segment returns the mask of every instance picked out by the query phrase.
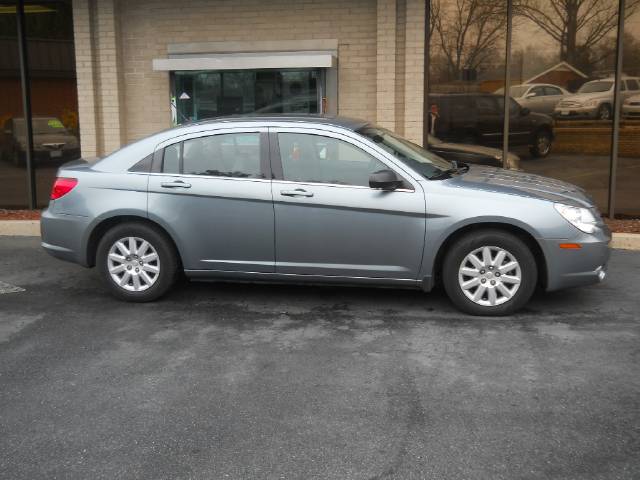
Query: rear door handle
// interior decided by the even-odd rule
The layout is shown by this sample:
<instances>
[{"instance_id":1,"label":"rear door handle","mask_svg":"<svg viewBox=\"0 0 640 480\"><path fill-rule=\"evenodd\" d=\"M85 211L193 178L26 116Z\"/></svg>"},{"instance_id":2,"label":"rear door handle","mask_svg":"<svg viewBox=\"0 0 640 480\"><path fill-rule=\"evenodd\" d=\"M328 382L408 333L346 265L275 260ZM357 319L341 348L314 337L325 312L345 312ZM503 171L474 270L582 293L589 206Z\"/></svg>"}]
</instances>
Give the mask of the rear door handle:
<instances>
[{"instance_id":1,"label":"rear door handle","mask_svg":"<svg viewBox=\"0 0 640 480\"><path fill-rule=\"evenodd\" d=\"M308 197L313 197L314 194L303 189L296 189L294 190L284 190L280 191L280 194L284 196L297 197L295 196Z\"/></svg>"},{"instance_id":2,"label":"rear door handle","mask_svg":"<svg viewBox=\"0 0 640 480\"><path fill-rule=\"evenodd\" d=\"M163 182L161 183L161 187L166 188L191 188L191 184L187 183L184 182L180 180L175 180L177 181L167 182Z\"/></svg>"}]
</instances>

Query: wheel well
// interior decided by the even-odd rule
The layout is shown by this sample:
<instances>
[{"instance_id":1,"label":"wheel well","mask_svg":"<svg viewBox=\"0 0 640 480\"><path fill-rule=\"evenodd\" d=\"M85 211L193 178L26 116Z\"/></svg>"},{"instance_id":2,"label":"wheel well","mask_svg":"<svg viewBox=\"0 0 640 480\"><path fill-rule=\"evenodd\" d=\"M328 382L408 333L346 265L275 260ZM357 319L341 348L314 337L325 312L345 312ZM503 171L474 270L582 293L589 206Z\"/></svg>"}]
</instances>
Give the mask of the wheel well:
<instances>
[{"instance_id":1,"label":"wheel well","mask_svg":"<svg viewBox=\"0 0 640 480\"><path fill-rule=\"evenodd\" d=\"M146 224L153 227L158 230L167 237L172 244L178 256L178 260L181 262L181 256L176 244L171 235L159 224L143 217L133 216L117 216L103 220L102 222L95 226L90 235L87 246L87 264L91 267L95 266L96 262L97 247L101 239L108 230L117 225L127 222L134 222Z\"/></svg>"},{"instance_id":2,"label":"wheel well","mask_svg":"<svg viewBox=\"0 0 640 480\"><path fill-rule=\"evenodd\" d=\"M548 132L552 140L556 139L553 131L553 128L549 125L544 124L539 127L539 128L535 130L532 141L535 142L537 134L542 131Z\"/></svg>"},{"instance_id":3,"label":"wheel well","mask_svg":"<svg viewBox=\"0 0 640 480\"><path fill-rule=\"evenodd\" d=\"M487 229L501 230L513 234L523 241L532 250L538 271L538 284L544 288L547 280L547 269L545 256L540 246L533 236L525 230L519 227L510 224L494 222L488 222L468 225L457 230L449 235L442 244L439 249L435 259L433 271L435 276L433 284L435 285L440 283L442 275L442 268L446 254L450 246L461 237L471 232Z\"/></svg>"}]
</instances>

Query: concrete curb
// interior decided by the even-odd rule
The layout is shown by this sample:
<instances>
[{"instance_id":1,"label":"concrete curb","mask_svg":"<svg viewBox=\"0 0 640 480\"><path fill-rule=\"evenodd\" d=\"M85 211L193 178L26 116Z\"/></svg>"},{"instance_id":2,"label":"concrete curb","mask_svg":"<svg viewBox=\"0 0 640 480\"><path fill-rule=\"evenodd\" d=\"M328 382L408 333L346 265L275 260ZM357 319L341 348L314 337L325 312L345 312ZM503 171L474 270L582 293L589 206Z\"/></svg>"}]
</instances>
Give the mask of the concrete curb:
<instances>
[{"instance_id":1,"label":"concrete curb","mask_svg":"<svg viewBox=\"0 0 640 480\"><path fill-rule=\"evenodd\" d=\"M0 223L0 236L40 236L40 224L39 220L2 220Z\"/></svg>"},{"instance_id":2,"label":"concrete curb","mask_svg":"<svg viewBox=\"0 0 640 480\"><path fill-rule=\"evenodd\" d=\"M40 236L40 222L37 220L2 220L0 223L0 236ZM611 244L611 248L631 250L636 250L640 251L640 234L622 233L614 233Z\"/></svg>"}]
</instances>

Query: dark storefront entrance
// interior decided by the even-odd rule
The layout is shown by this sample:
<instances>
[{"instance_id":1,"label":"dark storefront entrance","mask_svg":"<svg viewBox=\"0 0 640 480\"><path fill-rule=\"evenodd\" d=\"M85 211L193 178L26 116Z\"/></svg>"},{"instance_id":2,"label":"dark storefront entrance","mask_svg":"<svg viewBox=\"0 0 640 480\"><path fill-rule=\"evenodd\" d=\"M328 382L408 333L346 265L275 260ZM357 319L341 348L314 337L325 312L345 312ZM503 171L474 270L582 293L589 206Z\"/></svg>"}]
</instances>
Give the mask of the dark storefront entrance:
<instances>
[{"instance_id":1,"label":"dark storefront entrance","mask_svg":"<svg viewBox=\"0 0 640 480\"><path fill-rule=\"evenodd\" d=\"M172 98L174 123L181 123L226 115L253 113L268 114L301 114L320 113L322 105L323 77L321 69L265 69L263 70L217 71L202 71L174 72Z\"/></svg>"}]
</instances>

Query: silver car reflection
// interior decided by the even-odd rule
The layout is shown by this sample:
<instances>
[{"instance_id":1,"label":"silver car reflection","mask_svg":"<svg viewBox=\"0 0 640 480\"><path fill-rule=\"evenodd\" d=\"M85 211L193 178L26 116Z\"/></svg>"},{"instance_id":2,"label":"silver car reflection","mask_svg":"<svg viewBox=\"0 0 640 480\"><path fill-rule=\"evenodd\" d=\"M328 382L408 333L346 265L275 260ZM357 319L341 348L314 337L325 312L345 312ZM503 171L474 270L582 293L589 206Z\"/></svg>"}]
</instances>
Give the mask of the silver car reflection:
<instances>
[{"instance_id":1,"label":"silver car reflection","mask_svg":"<svg viewBox=\"0 0 640 480\"><path fill-rule=\"evenodd\" d=\"M593 202L582 189L563 182L521 172L448 162L387 130L360 120L311 116L273 117L254 116L221 119L190 124L159 133L125 147L92 165L82 162L62 166L53 187L50 204L42 216L42 245L51 255L89 267L95 266L108 289L118 298L131 301L151 301L168 292L179 272L194 280L229 280L355 284L417 288L427 291L441 284L456 307L475 315L508 315L524 305L537 287L552 290L600 282L605 276L610 235Z\"/></svg>"}]
</instances>

